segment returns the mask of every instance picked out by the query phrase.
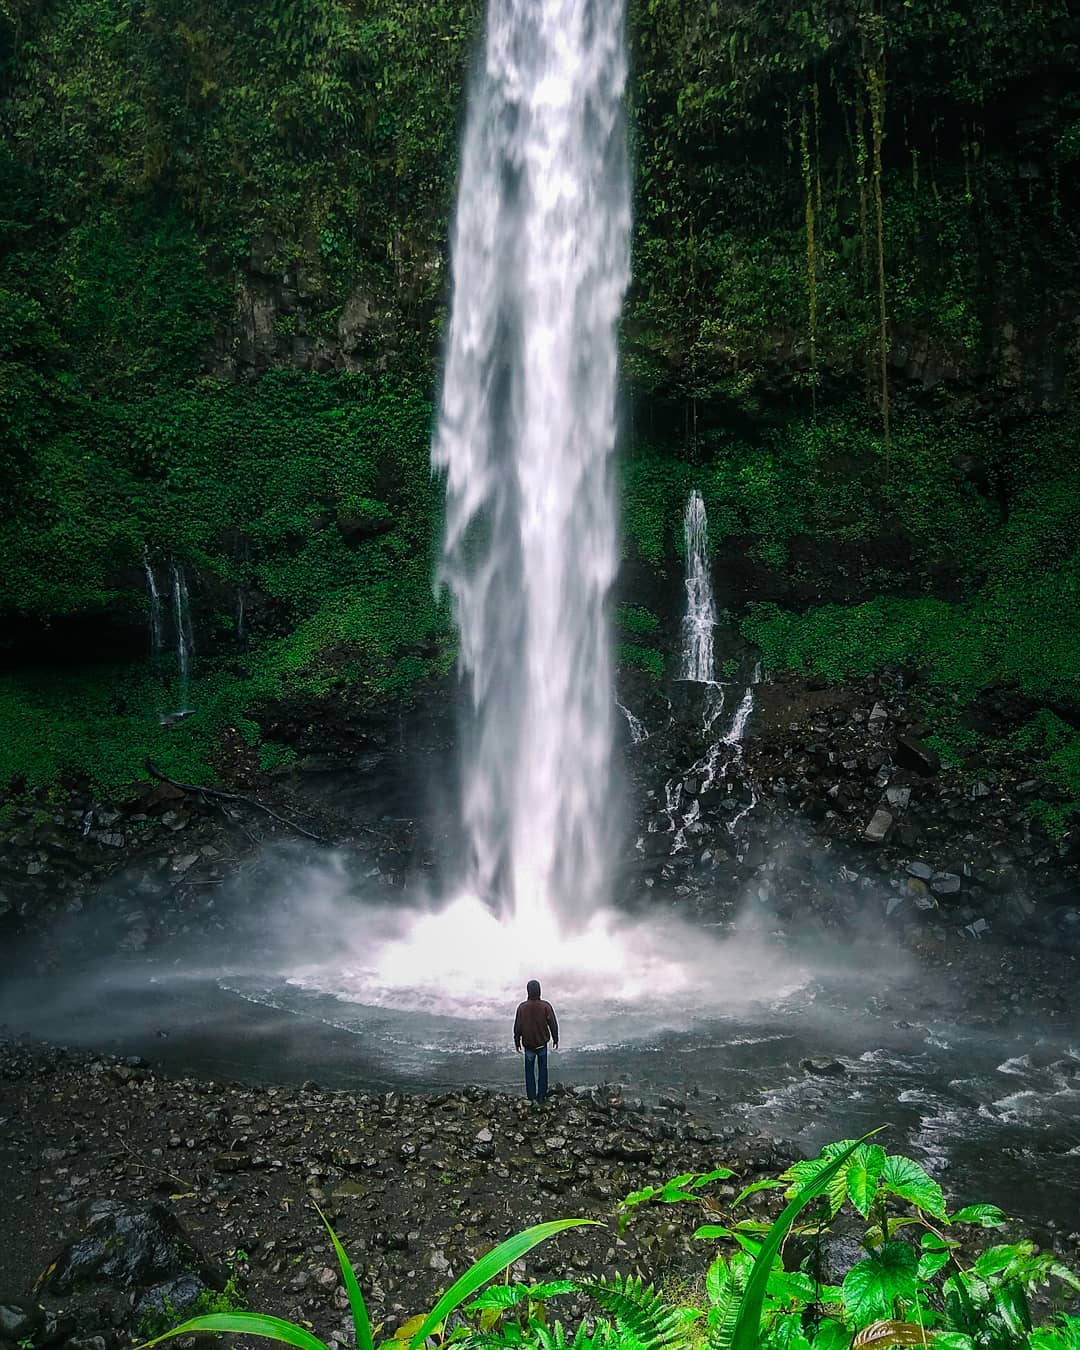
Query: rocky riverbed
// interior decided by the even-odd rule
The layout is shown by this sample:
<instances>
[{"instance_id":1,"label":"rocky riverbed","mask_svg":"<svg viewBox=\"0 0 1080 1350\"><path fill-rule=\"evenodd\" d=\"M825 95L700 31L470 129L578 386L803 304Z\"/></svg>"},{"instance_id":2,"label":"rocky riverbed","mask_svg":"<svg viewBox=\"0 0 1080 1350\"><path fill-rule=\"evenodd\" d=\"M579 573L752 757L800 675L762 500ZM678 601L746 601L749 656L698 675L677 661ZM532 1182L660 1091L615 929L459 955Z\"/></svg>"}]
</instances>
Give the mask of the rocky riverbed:
<instances>
[{"instance_id":1,"label":"rocky riverbed","mask_svg":"<svg viewBox=\"0 0 1080 1350\"><path fill-rule=\"evenodd\" d=\"M473 1260L499 1241L533 1222L574 1215L610 1220L617 1201L632 1189L684 1171L730 1166L742 1184L786 1165L792 1151L734 1127L717 1133L704 1123L696 1096L674 1095L649 1112L616 1087L557 1093L540 1109L513 1095L470 1089L423 1097L321 1091L317 1085L263 1088L162 1076L142 1061L105 1058L8 1040L0 1046L0 1340L100 1350L157 1327L166 1304L226 1286L254 1308L309 1322L330 1343L352 1341L346 1296L313 1199L333 1222L356 1266L374 1318L387 1333L431 1303ZM612 1225L562 1236L521 1262L519 1273L541 1278L620 1271L660 1281L700 1277L704 1252L689 1236L703 1213L667 1207L644 1211L622 1237ZM710 1189L719 1202L735 1193L724 1184ZM24 1305L39 1298L48 1320Z\"/></svg>"}]
</instances>

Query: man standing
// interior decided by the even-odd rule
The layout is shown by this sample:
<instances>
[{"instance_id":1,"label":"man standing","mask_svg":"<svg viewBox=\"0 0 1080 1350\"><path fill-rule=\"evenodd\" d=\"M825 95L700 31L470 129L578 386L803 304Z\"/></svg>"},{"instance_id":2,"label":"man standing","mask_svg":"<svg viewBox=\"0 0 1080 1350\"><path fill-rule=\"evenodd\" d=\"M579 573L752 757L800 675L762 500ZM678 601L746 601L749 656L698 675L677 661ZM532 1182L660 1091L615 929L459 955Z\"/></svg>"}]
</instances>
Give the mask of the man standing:
<instances>
[{"instance_id":1,"label":"man standing","mask_svg":"<svg viewBox=\"0 0 1080 1350\"><path fill-rule=\"evenodd\" d=\"M549 1039L557 1050L559 1041L558 1023L552 1005L541 998L541 984L535 979L527 983L527 999L518 1006L514 1026L515 1051L520 1052L524 1046L526 1092L530 1102L542 1103L545 1099L548 1085L547 1048Z\"/></svg>"}]
</instances>

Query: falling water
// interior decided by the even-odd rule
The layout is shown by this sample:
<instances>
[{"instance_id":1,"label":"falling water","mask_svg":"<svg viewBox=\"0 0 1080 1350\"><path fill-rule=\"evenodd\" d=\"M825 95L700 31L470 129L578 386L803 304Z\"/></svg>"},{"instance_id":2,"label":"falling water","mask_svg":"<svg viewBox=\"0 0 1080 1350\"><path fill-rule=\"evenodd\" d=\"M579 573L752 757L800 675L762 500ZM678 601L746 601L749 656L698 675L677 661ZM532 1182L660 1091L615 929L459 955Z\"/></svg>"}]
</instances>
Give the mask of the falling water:
<instances>
[{"instance_id":1,"label":"falling water","mask_svg":"<svg viewBox=\"0 0 1080 1350\"><path fill-rule=\"evenodd\" d=\"M649 738L649 732L644 722L640 719L626 706L620 701L616 699L616 705L625 717L629 730L632 744L636 745L641 744Z\"/></svg>"},{"instance_id":2,"label":"falling water","mask_svg":"<svg viewBox=\"0 0 1080 1350\"><path fill-rule=\"evenodd\" d=\"M144 549L144 566L150 605L150 627L151 649L154 657L158 657L163 649L163 640L162 603L151 564L148 549Z\"/></svg>"},{"instance_id":3,"label":"falling water","mask_svg":"<svg viewBox=\"0 0 1080 1350\"><path fill-rule=\"evenodd\" d=\"M492 0L466 126L459 197L452 246L454 283L444 383L431 460L446 476L446 530L439 579L451 592L460 638L460 664L471 694L473 718L466 755L462 808L469 855L468 888L526 930L550 930L553 919L583 918L605 903L614 840L608 783L613 733L609 645L603 605L618 564L611 459L615 439L616 327L628 278L629 190L622 105L626 70L621 0Z\"/></svg>"},{"instance_id":4,"label":"falling water","mask_svg":"<svg viewBox=\"0 0 1080 1350\"><path fill-rule=\"evenodd\" d=\"M191 665L194 654L194 641L187 584L183 569L174 562L170 567L173 604L173 618L176 637L181 711L185 711L187 707L189 680Z\"/></svg>"},{"instance_id":5,"label":"falling water","mask_svg":"<svg viewBox=\"0 0 1080 1350\"><path fill-rule=\"evenodd\" d=\"M683 624L683 654L682 677L690 681L707 684L714 679L714 630L716 622L715 605L709 573L707 519L704 501L696 488L688 499L684 519L686 566L685 583L687 606Z\"/></svg>"}]
</instances>

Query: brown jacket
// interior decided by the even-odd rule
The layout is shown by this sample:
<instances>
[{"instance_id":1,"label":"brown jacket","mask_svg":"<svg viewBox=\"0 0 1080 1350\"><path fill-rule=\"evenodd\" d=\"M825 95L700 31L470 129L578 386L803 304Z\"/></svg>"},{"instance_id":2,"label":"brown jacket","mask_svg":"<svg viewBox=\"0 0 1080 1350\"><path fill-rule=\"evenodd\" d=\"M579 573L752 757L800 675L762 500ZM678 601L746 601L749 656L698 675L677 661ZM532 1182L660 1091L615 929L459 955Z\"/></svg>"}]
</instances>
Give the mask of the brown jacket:
<instances>
[{"instance_id":1,"label":"brown jacket","mask_svg":"<svg viewBox=\"0 0 1080 1350\"><path fill-rule=\"evenodd\" d=\"M557 1049L559 1037L557 1020L552 1005L541 998L530 998L520 1004L517 1010L514 1026L514 1036L515 1050L520 1049L523 1042L526 1049L537 1050L546 1046L550 1038Z\"/></svg>"}]
</instances>

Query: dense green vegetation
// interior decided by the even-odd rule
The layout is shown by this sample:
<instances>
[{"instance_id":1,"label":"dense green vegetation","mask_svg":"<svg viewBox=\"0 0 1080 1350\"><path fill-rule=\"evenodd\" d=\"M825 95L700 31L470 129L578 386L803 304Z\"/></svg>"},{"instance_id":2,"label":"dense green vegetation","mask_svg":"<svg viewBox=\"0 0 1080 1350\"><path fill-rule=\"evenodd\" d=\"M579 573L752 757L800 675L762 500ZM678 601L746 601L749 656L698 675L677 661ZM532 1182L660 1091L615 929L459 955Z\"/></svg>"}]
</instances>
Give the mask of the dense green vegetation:
<instances>
[{"instance_id":1,"label":"dense green vegetation","mask_svg":"<svg viewBox=\"0 0 1080 1350\"><path fill-rule=\"evenodd\" d=\"M452 635L429 585L440 495L426 468L463 82L481 16L481 0L374 0L360 9L346 0L0 0L0 657L0 781L37 789L84 777L109 790L137 772L146 752L192 778L219 771L222 741L258 742L260 709L288 695L345 697L359 709L409 694L452 662ZM700 4L698 0L632 0L630 117L637 174L635 264L623 340L629 411L623 519L635 584L674 572L685 492L702 488L716 550L749 563L729 600L771 662L849 676L890 661L916 666L959 707L990 682L1011 685L1066 719L1047 757L1065 758L1076 707L1078 556L1076 344L1080 98L1074 87L1080 20L1054 0L969 6L957 0ZM171 662L149 662L144 557L163 583L174 560L190 580L199 658L189 698L196 715L170 730L156 720L180 701ZM659 677L666 661L657 625L641 625L652 595L625 593L618 634L620 659ZM267 745L258 756L270 768L287 750Z\"/></svg>"},{"instance_id":2,"label":"dense green vegetation","mask_svg":"<svg viewBox=\"0 0 1080 1350\"><path fill-rule=\"evenodd\" d=\"M829 1145L818 1158L796 1163L778 1178L750 1183L732 1202L724 1223L703 1224L694 1237L723 1244L691 1298L676 1305L635 1277L578 1277L539 1283L490 1283L539 1244L570 1228L596 1222L577 1218L539 1224L504 1241L468 1269L446 1290L429 1313L413 1317L379 1347L457 1344L472 1350L701 1350L845 1350L849 1347L939 1346L941 1350L1076 1350L1080 1319L1066 1314L1036 1324L1031 1301L1050 1285L1056 1292L1080 1290L1080 1276L1026 1239L987 1245L975 1256L968 1249L972 1229L1001 1229L1009 1221L996 1206L975 1203L949 1214L940 1186L915 1162L862 1139ZM238 1332L260 1336L304 1350L327 1350L305 1326L259 1314L232 1312L195 1316L149 1344L194 1332ZM660 1186L648 1186L627 1196L615 1211L620 1232L642 1204L700 1204L711 1183L733 1176L722 1166L706 1173L685 1173ZM849 1209L862 1223L864 1257L851 1265L840 1284L824 1283L819 1272L820 1247L842 1210ZM375 1334L355 1272L338 1238L324 1217L348 1292L358 1350L375 1350ZM572 1331L548 1317L548 1304L572 1293L587 1293L601 1311ZM744 1213L748 1201L778 1188L789 1202L772 1222Z\"/></svg>"}]
</instances>

